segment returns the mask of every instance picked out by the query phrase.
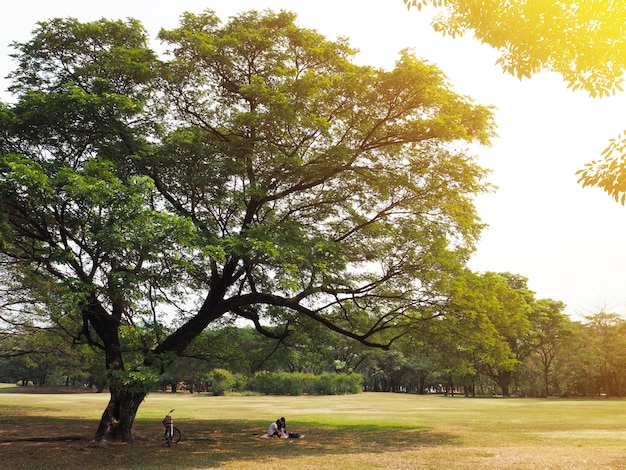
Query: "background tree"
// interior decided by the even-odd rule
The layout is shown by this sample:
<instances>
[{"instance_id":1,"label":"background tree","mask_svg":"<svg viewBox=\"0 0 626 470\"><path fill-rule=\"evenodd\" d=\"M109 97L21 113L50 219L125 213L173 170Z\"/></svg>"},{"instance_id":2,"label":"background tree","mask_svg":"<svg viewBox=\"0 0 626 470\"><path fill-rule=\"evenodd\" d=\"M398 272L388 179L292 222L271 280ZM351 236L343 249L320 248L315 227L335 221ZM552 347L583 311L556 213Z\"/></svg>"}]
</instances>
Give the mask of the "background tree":
<instances>
[{"instance_id":1,"label":"background tree","mask_svg":"<svg viewBox=\"0 0 626 470\"><path fill-rule=\"evenodd\" d=\"M623 396L624 384L624 372L626 368L626 322L616 314L600 312L586 318L586 325L591 342L586 348L599 360L597 363L599 367L595 372L599 380L599 389L607 396L614 396L619 397Z\"/></svg>"},{"instance_id":2,"label":"background tree","mask_svg":"<svg viewBox=\"0 0 626 470\"><path fill-rule=\"evenodd\" d=\"M528 352L527 343L531 325L528 314L533 294L526 287L527 280L521 276L508 273L478 273L466 272L464 276L455 278L451 287L452 293L447 310L449 314L443 326L449 331L441 337L441 344L450 357L456 356L455 364L466 380L473 371L485 374L498 384L505 396L510 396L516 369L523 358Z\"/></svg>"},{"instance_id":3,"label":"background tree","mask_svg":"<svg viewBox=\"0 0 626 470\"><path fill-rule=\"evenodd\" d=\"M277 361L276 357L281 355L279 351L281 344L276 340L258 334L253 327L238 327L234 325L222 325L218 324L202 332L185 351L182 357L196 359L202 361L208 369L217 368L227 369L234 373L251 374L259 370L274 370L274 366Z\"/></svg>"},{"instance_id":4,"label":"background tree","mask_svg":"<svg viewBox=\"0 0 626 470\"><path fill-rule=\"evenodd\" d=\"M394 344L393 349L399 351L403 354L404 358L402 371L403 375L400 385L404 390L414 393L415 392L422 394L426 393L427 379L437 371L437 367L441 362L438 353L440 352L437 347L440 342L435 338L439 337L433 331L438 329L440 321L433 322L427 322L418 329L416 328L411 334L404 337Z\"/></svg>"},{"instance_id":5,"label":"background tree","mask_svg":"<svg viewBox=\"0 0 626 470\"><path fill-rule=\"evenodd\" d=\"M487 143L492 133L491 111L453 93L441 72L404 51L390 72L352 64L353 51L344 40L330 41L315 32L296 27L293 13L244 13L223 25L212 12L183 15L179 29L159 33L172 55L163 62L147 46L145 32L137 20L84 23L60 19L40 23L31 41L16 45L17 70L10 76L17 102L0 110L0 249L15 265L15 282L25 288L70 335L104 351L111 397L95 437L130 440L135 411L173 355L181 355L204 329L216 321L236 316L250 321L259 332L277 339L289 337L294 318L305 317L366 345L387 347L421 321L434 317L446 296L443 281L457 272L472 249L480 228L472 198L485 189L484 173L464 147L463 142ZM165 329L166 312L177 319L171 330Z\"/></svg>"},{"instance_id":6,"label":"background tree","mask_svg":"<svg viewBox=\"0 0 626 470\"><path fill-rule=\"evenodd\" d=\"M540 374L543 387L541 395L547 397L551 395L553 389L558 391L558 385L553 377L559 356L564 354L567 350L567 344L572 338L573 331L571 326L572 322L563 312L565 305L561 302L548 299L540 299L533 303L530 315L531 322L532 350L526 360L531 360L533 355L537 365L536 369Z\"/></svg>"},{"instance_id":7,"label":"background tree","mask_svg":"<svg viewBox=\"0 0 626 470\"><path fill-rule=\"evenodd\" d=\"M557 381L560 385L559 389L564 396L599 396L602 392L599 374L603 360L596 348L592 347L594 341L590 330L585 323L571 322L572 334L569 340L561 346L561 353L557 358L557 363L555 368Z\"/></svg>"},{"instance_id":8,"label":"background tree","mask_svg":"<svg viewBox=\"0 0 626 470\"><path fill-rule=\"evenodd\" d=\"M626 64L626 3L622 1L583 0L560 2L515 0L504 2L497 0L404 0L406 6L421 9L426 6L436 6L439 12L432 24L434 29L444 34L456 36L471 30L476 39L498 50L501 55L497 61L504 71L520 78L529 77L543 69L559 73L573 90L583 89L593 97L607 96L623 91L623 74ZM603 158L591 162L578 172L583 186L598 186L623 205L626 201L626 131L611 140L602 154Z\"/></svg>"}]
</instances>

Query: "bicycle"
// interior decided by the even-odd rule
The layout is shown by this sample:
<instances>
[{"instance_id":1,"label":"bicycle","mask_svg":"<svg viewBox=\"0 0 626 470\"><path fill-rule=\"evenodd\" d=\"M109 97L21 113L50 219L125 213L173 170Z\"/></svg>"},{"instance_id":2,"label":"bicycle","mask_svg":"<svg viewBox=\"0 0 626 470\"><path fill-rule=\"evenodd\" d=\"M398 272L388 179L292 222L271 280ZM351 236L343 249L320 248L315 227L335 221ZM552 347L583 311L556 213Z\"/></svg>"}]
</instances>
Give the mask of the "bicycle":
<instances>
[{"instance_id":1,"label":"bicycle","mask_svg":"<svg viewBox=\"0 0 626 470\"><path fill-rule=\"evenodd\" d=\"M177 443L181 440L181 433L179 429L173 425L173 419L171 415L175 409L172 409L165 417L162 422L165 427L165 432L164 436L167 446L170 447L172 442Z\"/></svg>"}]
</instances>

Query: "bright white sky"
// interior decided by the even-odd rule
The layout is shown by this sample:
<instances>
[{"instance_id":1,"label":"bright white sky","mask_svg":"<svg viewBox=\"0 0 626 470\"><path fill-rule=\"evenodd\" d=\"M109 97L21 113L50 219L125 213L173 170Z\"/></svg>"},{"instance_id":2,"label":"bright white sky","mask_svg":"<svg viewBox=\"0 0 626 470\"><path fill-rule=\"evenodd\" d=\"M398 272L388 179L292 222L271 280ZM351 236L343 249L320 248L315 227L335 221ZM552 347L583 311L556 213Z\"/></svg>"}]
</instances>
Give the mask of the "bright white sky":
<instances>
[{"instance_id":1,"label":"bright white sky","mask_svg":"<svg viewBox=\"0 0 626 470\"><path fill-rule=\"evenodd\" d=\"M403 48L413 48L417 56L435 64L447 74L456 92L472 97L478 104L495 105L499 137L489 149L479 149L479 164L493 170L491 181L500 188L496 193L480 197L477 206L481 218L489 225L471 262L472 270L510 272L527 277L538 298L549 298L567 303L566 312L576 319L602 310L626 315L626 209L595 188L583 189L577 182L576 171L600 155L610 139L626 128L626 94L600 100L569 91L559 77L545 73L524 81L505 75L495 66L496 52L468 37L461 39L442 38L430 29L426 12L407 11L402 0L241 0L109 0L101 2L78 0L20 0L3 3L0 33L0 76L5 77L15 66L9 57L9 42L29 40L36 22L54 17L74 17L84 21L133 17L141 21L153 38L161 27L174 28L183 11L198 13L208 8L215 10L224 21L233 14L252 9L290 10L297 13L299 25L317 30L329 38L344 36L361 52L356 60L360 63L390 68ZM6 90L7 81L0 83L0 94ZM2 99L9 100L8 94L1 94Z\"/></svg>"}]
</instances>

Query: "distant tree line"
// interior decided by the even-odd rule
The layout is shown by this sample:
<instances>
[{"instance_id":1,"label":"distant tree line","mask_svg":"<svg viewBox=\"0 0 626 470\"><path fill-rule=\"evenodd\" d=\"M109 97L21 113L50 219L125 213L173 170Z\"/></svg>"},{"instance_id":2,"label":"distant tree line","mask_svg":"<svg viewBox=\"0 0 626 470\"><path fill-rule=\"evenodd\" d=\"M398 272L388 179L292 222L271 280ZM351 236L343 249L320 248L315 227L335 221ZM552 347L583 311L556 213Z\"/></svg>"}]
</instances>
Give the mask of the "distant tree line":
<instances>
[{"instance_id":1,"label":"distant tree line","mask_svg":"<svg viewBox=\"0 0 626 470\"><path fill-rule=\"evenodd\" d=\"M258 334L254 327L227 323L204 331L160 377L161 388L176 391L178 383L184 383L187 390L207 393L311 394L353 393L361 390L418 393L462 394L468 396L494 395L539 397L556 396L595 396L622 397L626 392L626 321L616 314L600 312L576 322L563 313L564 303L547 299L536 300L523 277L506 273L467 274L455 287L457 294L447 307L457 310L454 323L449 319L424 323L424 328L398 339L389 350L370 348L313 322L294 325L289 335L279 340ZM61 331L31 327L0 338L0 381L20 384L86 386L101 390L106 388L105 372L98 351L79 344L72 346L63 341ZM147 339L128 334L123 347L130 356ZM147 336L154 329L147 327L143 330Z\"/></svg>"}]
</instances>

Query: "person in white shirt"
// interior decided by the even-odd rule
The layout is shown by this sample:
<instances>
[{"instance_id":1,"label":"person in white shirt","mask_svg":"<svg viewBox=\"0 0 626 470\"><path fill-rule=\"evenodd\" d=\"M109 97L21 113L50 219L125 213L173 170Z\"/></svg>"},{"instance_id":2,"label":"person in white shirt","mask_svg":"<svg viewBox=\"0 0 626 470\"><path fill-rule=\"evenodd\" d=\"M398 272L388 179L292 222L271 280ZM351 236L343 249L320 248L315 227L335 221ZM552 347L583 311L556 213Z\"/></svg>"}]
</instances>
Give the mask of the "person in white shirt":
<instances>
[{"instance_id":1,"label":"person in white shirt","mask_svg":"<svg viewBox=\"0 0 626 470\"><path fill-rule=\"evenodd\" d=\"M302 438L306 435L297 433L288 433L286 429L286 425L285 418L280 418L271 423L268 429L267 434L261 436L255 435L256 436L264 438Z\"/></svg>"},{"instance_id":2,"label":"person in white shirt","mask_svg":"<svg viewBox=\"0 0 626 470\"><path fill-rule=\"evenodd\" d=\"M280 419L275 420L277 421L271 423L268 429L267 436L270 437L280 437L280 432L281 434L280 427L281 423Z\"/></svg>"}]
</instances>

